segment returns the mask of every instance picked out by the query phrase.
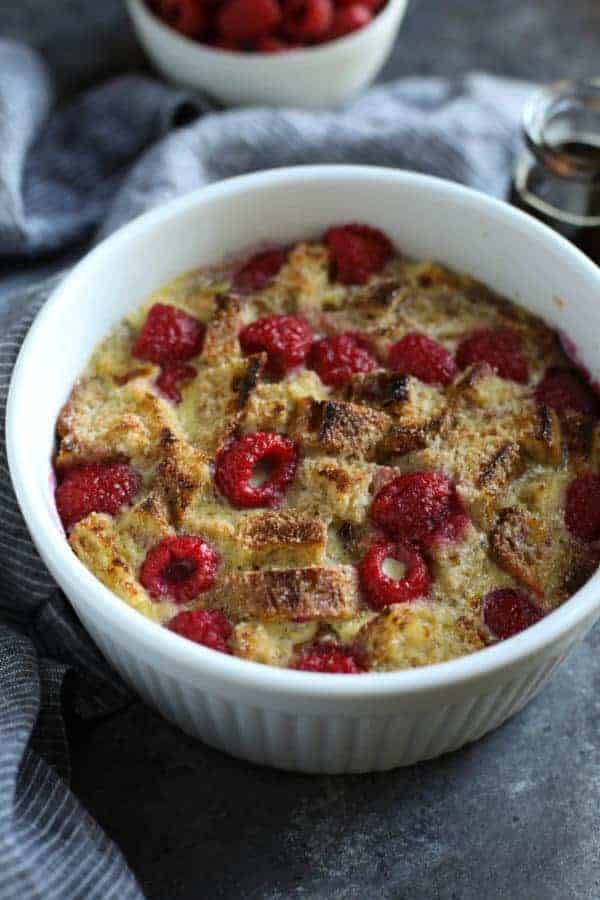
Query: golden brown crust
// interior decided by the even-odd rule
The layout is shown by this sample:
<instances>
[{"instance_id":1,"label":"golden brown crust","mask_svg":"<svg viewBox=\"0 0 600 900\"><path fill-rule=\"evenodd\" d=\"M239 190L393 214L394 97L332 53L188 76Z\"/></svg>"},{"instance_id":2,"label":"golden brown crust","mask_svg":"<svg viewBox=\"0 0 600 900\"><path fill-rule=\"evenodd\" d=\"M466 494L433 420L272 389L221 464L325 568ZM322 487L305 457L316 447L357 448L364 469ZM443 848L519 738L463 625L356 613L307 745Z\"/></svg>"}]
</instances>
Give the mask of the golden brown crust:
<instances>
[{"instance_id":1,"label":"golden brown crust","mask_svg":"<svg viewBox=\"0 0 600 900\"><path fill-rule=\"evenodd\" d=\"M205 605L228 611L233 617L256 619L262 621L288 621L349 619L355 617L364 607L359 594L355 570L351 567L326 568L321 567L265 571L227 572L223 574L214 589L204 596Z\"/></svg>"},{"instance_id":2,"label":"golden brown crust","mask_svg":"<svg viewBox=\"0 0 600 900\"><path fill-rule=\"evenodd\" d=\"M332 455L338 455L348 459L360 459L369 460L374 459L377 446L389 429L391 422L386 414L367 407L340 401L315 401L307 399L299 401L289 431L290 436L301 444L306 451Z\"/></svg>"}]
</instances>

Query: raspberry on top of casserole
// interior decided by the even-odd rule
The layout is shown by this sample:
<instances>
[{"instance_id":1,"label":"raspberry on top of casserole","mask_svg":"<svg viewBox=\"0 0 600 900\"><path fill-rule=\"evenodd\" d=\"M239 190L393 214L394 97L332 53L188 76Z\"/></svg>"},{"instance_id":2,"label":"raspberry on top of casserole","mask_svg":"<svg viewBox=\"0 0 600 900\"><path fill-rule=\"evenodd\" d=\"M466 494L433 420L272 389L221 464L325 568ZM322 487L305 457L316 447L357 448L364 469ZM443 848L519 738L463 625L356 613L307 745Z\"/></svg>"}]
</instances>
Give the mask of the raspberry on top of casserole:
<instances>
[{"instance_id":1,"label":"raspberry on top of casserole","mask_svg":"<svg viewBox=\"0 0 600 900\"><path fill-rule=\"evenodd\" d=\"M101 581L142 614L203 645L261 663L319 672L355 673L422 666L464 655L523 630L568 598L594 572L600 557L600 399L564 353L556 334L537 319L496 296L479 283L433 263L405 259L378 229L351 223L330 228L321 240L267 249L242 262L189 273L163 288L119 325L97 349L58 418L56 505L73 551Z\"/></svg>"}]
</instances>

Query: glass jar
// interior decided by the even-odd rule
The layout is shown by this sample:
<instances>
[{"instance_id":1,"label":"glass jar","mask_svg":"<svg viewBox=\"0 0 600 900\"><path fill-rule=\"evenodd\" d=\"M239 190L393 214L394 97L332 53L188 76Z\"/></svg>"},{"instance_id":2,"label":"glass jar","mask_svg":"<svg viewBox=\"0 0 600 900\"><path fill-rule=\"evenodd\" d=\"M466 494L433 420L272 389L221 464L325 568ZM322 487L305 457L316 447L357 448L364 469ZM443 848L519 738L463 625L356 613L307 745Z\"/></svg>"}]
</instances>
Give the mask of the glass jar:
<instances>
[{"instance_id":1,"label":"glass jar","mask_svg":"<svg viewBox=\"0 0 600 900\"><path fill-rule=\"evenodd\" d=\"M600 78L586 80L557 82L535 93L524 109L523 122L524 149L516 164L511 190L511 202L542 221L572 241L600 265Z\"/></svg>"}]
</instances>

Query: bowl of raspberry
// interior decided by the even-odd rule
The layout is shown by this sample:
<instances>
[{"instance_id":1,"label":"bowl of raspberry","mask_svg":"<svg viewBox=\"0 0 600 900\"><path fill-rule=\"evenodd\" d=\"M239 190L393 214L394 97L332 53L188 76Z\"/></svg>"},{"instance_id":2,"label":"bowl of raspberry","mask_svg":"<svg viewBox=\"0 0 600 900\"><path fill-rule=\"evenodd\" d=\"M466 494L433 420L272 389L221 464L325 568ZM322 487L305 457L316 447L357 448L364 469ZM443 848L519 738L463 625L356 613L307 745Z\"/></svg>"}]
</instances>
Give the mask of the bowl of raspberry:
<instances>
[{"instance_id":1,"label":"bowl of raspberry","mask_svg":"<svg viewBox=\"0 0 600 900\"><path fill-rule=\"evenodd\" d=\"M126 0L130 15L140 41L153 64L166 78L186 87L201 91L226 105L272 105L308 108L325 108L338 106L351 99L372 82L390 54L409 0L216 0Z\"/></svg>"},{"instance_id":2,"label":"bowl of raspberry","mask_svg":"<svg viewBox=\"0 0 600 900\"><path fill-rule=\"evenodd\" d=\"M600 405L594 386L600 379L600 270L575 247L528 215L475 191L421 174L358 166L307 166L256 173L210 185L142 216L97 246L62 281L37 317L22 347L9 388L6 437L10 472L20 508L41 557L100 651L140 696L186 732L223 751L256 763L305 772L369 772L406 765L457 749L497 727L529 702L600 617ZM185 272L192 278L176 303L164 284ZM79 378L96 359L96 376Z\"/></svg>"}]
</instances>

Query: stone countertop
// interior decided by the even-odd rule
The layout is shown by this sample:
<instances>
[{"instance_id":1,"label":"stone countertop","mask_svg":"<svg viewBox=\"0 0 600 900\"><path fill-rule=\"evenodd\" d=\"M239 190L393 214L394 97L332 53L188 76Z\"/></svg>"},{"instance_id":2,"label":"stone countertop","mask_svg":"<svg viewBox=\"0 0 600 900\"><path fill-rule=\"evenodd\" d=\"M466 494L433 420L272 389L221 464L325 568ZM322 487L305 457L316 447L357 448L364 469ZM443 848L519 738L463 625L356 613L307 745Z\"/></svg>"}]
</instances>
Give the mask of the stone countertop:
<instances>
[{"instance_id":1,"label":"stone countertop","mask_svg":"<svg viewBox=\"0 0 600 900\"><path fill-rule=\"evenodd\" d=\"M196 900L200 897L254 900L388 898L395 900L568 900L596 900L600 895L600 632L597 628L536 700L502 728L472 746L432 762L378 775L322 777L291 775L238 762L189 739L138 702L78 734L73 747L73 785L85 805L121 847L151 900ZM599 75L600 11L598 0L487 0L413 0L393 55L381 76L385 80L416 74L450 75L474 69L542 81L568 76ZM59 91L65 96L81 85L124 69L144 65L125 21L121 0L56 0L50 17L44 0L23 0L18 4L0 4L0 34L32 42L46 54L56 72ZM16 281L27 281L58 266L55 260L38 266L0 271L0 293ZM72 37L73 53L54 53L53 34L67 26ZM107 39L114 45L109 65L100 47Z\"/></svg>"}]
</instances>

